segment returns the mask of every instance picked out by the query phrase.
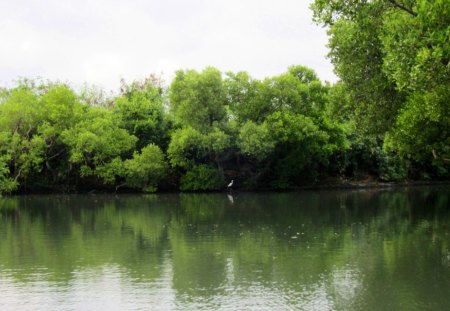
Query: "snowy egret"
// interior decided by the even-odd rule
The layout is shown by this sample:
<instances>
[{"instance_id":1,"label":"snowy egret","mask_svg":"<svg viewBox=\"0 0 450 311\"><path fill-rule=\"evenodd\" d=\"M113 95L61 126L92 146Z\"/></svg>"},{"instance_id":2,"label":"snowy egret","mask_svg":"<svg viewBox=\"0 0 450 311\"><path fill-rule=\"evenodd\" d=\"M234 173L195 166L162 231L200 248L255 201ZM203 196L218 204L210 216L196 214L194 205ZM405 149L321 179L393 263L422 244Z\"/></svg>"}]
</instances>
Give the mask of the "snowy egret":
<instances>
[{"instance_id":1,"label":"snowy egret","mask_svg":"<svg viewBox=\"0 0 450 311\"><path fill-rule=\"evenodd\" d=\"M230 180L232 181L228 184L227 188L231 188L233 184L233 181L235 180Z\"/></svg>"}]
</instances>

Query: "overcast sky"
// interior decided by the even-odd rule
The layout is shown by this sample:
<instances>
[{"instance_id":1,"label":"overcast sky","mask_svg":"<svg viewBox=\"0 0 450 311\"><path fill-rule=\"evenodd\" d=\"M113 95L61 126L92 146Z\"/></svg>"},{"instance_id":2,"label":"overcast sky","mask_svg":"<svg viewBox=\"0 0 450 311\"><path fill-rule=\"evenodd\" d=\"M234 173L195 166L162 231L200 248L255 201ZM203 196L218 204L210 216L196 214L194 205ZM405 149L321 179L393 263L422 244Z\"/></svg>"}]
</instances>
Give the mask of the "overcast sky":
<instances>
[{"instance_id":1,"label":"overcast sky","mask_svg":"<svg viewBox=\"0 0 450 311\"><path fill-rule=\"evenodd\" d=\"M314 69L322 80L337 81L327 57L327 32L310 21L312 14L308 7L311 1L307 0L0 0L0 86L11 86L18 77L38 77L69 82L76 86L85 82L98 85L108 90L117 90L121 77L129 81L142 78L151 73L162 73L169 82L176 69L194 69L201 70L207 66L213 66L223 71L247 71L256 78L262 78L284 72L289 65L302 64Z\"/></svg>"}]
</instances>

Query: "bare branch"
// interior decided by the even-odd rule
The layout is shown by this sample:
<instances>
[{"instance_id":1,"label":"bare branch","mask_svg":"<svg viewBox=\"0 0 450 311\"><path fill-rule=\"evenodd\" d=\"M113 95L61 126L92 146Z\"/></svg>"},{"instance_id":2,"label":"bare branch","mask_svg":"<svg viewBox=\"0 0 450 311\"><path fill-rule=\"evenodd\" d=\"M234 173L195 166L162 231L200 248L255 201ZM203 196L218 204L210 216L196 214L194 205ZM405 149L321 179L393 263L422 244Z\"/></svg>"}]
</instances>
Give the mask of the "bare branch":
<instances>
[{"instance_id":1,"label":"bare branch","mask_svg":"<svg viewBox=\"0 0 450 311\"><path fill-rule=\"evenodd\" d=\"M22 170L20 168L17 174L14 179L16 182L18 180L21 174Z\"/></svg>"},{"instance_id":2,"label":"bare branch","mask_svg":"<svg viewBox=\"0 0 450 311\"><path fill-rule=\"evenodd\" d=\"M434 149L432 149L433 158L437 160L443 160L445 162L450 162L450 159L439 157Z\"/></svg>"},{"instance_id":3,"label":"bare branch","mask_svg":"<svg viewBox=\"0 0 450 311\"><path fill-rule=\"evenodd\" d=\"M47 160L50 160L59 156L65 152L67 150L63 149L61 150L57 153L47 158Z\"/></svg>"},{"instance_id":4,"label":"bare branch","mask_svg":"<svg viewBox=\"0 0 450 311\"><path fill-rule=\"evenodd\" d=\"M393 5L401 9L414 16L416 16L418 15L417 12L413 11L412 9L407 7L402 4L397 2L394 0L386 0L389 2Z\"/></svg>"}]
</instances>

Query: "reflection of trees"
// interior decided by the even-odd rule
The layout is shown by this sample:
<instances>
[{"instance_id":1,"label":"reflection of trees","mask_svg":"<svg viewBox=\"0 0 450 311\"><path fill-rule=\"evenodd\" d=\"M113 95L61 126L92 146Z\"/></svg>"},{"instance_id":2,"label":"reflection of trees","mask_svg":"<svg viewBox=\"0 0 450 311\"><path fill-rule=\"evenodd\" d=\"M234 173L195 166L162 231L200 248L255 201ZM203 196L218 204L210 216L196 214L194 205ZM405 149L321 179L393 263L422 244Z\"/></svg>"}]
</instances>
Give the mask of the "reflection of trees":
<instances>
[{"instance_id":1,"label":"reflection of trees","mask_svg":"<svg viewBox=\"0 0 450 311\"><path fill-rule=\"evenodd\" d=\"M187 199L182 206L184 215L172 220L169 235L174 258L174 285L181 295L217 295L224 291L230 279L234 280L234 286L250 286L256 280L274 290L278 287L284 291L305 293L310 288L312 295L317 295L318 286L322 283L329 296L336 299L333 304L336 308L342 307L359 309L379 305L380 296L388 306L397 309L417 302L413 299L407 303L405 297L421 297L422 301L431 301L430 297L447 297L442 291L449 288L448 278L439 281L440 291L427 293L424 287L432 277L426 274L438 269L447 276L449 267L441 262L448 252L449 216L447 209L449 199L448 192L418 190L414 190L327 192L263 194L237 194L233 204L227 203L225 197L215 196L215 202L207 202L208 206L223 207L214 209L215 214L210 210L210 220L206 219L201 200L192 199L192 206ZM386 282L397 285L387 290ZM398 291L394 288L406 288L407 293ZM198 287L204 288L201 294L197 291ZM211 283L212 273L216 278ZM233 272L232 278L226 275Z\"/></svg>"},{"instance_id":2,"label":"reflection of trees","mask_svg":"<svg viewBox=\"0 0 450 311\"><path fill-rule=\"evenodd\" d=\"M160 277L164 266L172 265L172 284L179 300L189 303L196 299L209 301L218 295L240 294L254 290L293 297L285 303L294 305L323 293L327 303L338 309L368 309L372 306L379 306L379 301L393 309L405 308L418 301L433 302L438 309L445 305L446 292L450 287L449 243L450 223L448 191L415 189L390 191L340 191L266 194L235 193L233 203L223 194L196 194L141 196L95 196L27 197L0 199L0 206L13 206L0 209L0 266L12 271L16 280L25 280L38 267L47 269L55 279L69 281L74 270L99 267L108 264L119 265L130 279L147 282Z\"/></svg>"},{"instance_id":3,"label":"reflection of trees","mask_svg":"<svg viewBox=\"0 0 450 311\"><path fill-rule=\"evenodd\" d=\"M22 275L32 274L36 266L48 269L56 278L70 278L73 271L80 268L97 267L107 264L118 264L131 273L144 277L156 277L159 273L158 268L162 264L165 239L165 225L170 214L170 209L153 197L91 197L79 196L43 197L24 197L15 199L19 206L21 217L14 219L8 215L0 219L5 233L0 241L0 263L14 270L20 269Z\"/></svg>"}]
</instances>

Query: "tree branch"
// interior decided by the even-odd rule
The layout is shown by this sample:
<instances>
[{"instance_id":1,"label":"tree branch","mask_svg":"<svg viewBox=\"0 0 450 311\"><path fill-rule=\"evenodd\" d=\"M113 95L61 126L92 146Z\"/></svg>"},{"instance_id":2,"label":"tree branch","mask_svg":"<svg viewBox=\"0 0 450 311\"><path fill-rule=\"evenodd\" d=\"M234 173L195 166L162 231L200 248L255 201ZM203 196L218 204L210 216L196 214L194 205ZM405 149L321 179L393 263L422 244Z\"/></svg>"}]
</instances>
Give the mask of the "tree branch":
<instances>
[{"instance_id":1,"label":"tree branch","mask_svg":"<svg viewBox=\"0 0 450 311\"><path fill-rule=\"evenodd\" d=\"M64 153L64 152L67 150L63 149L61 150L55 154L47 158L47 160L52 160L52 159L57 157Z\"/></svg>"},{"instance_id":2,"label":"tree branch","mask_svg":"<svg viewBox=\"0 0 450 311\"><path fill-rule=\"evenodd\" d=\"M386 0L389 2L393 5L401 9L414 16L416 16L418 15L417 12L413 11L412 9L407 7L402 4L397 2L394 0Z\"/></svg>"},{"instance_id":3,"label":"tree branch","mask_svg":"<svg viewBox=\"0 0 450 311\"><path fill-rule=\"evenodd\" d=\"M14 179L16 182L18 180L21 174L21 170L22 171L20 168L17 174Z\"/></svg>"},{"instance_id":4,"label":"tree branch","mask_svg":"<svg viewBox=\"0 0 450 311\"><path fill-rule=\"evenodd\" d=\"M435 150L436 149L432 149L432 152L434 159L439 160L443 160L445 162L450 162L450 159L445 158L441 157L438 156Z\"/></svg>"}]
</instances>

